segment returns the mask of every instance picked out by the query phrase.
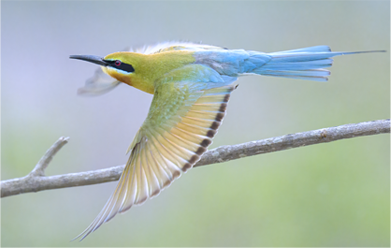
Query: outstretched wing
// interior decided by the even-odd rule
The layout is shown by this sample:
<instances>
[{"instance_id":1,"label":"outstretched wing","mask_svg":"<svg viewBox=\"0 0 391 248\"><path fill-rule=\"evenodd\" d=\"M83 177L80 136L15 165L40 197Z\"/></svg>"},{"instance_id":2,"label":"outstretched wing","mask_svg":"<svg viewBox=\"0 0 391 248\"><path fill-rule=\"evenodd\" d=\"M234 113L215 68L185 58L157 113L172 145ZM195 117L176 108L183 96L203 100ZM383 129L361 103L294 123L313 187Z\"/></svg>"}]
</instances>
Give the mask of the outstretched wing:
<instances>
[{"instance_id":1,"label":"outstretched wing","mask_svg":"<svg viewBox=\"0 0 391 248\"><path fill-rule=\"evenodd\" d=\"M114 79L102 71L102 68L99 67L95 72L93 76L87 80L84 86L78 89L78 93L79 95L88 96L96 96L101 95L108 92L113 89L121 83L121 82L118 81Z\"/></svg>"},{"instance_id":2,"label":"outstretched wing","mask_svg":"<svg viewBox=\"0 0 391 248\"><path fill-rule=\"evenodd\" d=\"M210 144L225 114L227 103L231 93L236 86L229 84L237 78L220 78L220 82L164 82L156 86L153 100L147 118L138 132L130 147L131 153L128 161L115 190L103 209L87 229L77 237L83 239L89 234L94 231L102 224L108 221L118 213L125 212L134 205L140 204L149 198L157 195L174 180L193 166L200 158ZM208 67L208 71L216 72Z\"/></svg>"}]
</instances>

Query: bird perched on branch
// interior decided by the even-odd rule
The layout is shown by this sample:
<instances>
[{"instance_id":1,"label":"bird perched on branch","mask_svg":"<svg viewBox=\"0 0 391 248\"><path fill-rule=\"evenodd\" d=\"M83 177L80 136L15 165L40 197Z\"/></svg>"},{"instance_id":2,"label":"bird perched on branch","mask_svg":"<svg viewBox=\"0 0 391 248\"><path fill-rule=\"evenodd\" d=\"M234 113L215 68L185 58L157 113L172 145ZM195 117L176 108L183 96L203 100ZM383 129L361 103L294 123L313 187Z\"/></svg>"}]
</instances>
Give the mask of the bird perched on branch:
<instances>
[{"instance_id":1,"label":"bird perched on branch","mask_svg":"<svg viewBox=\"0 0 391 248\"><path fill-rule=\"evenodd\" d=\"M360 53L365 52L332 52L328 46L317 46L271 53L266 53L241 49L231 50L219 47L192 43L164 43L153 47L147 47L136 52L116 52L103 57L88 55L73 55L69 58L91 62L101 66L103 71L116 80L104 80L100 71L79 92L83 94L97 95L108 91L120 83L124 83L154 95L148 115L127 151L130 155L115 191L97 217L77 238L83 239L117 214L127 211L134 205L140 204L157 195L196 163L207 149L223 120L230 95L237 86L235 82L239 76L250 74L319 81L327 81L330 71L323 69L332 65L332 57L340 55Z\"/></svg>"}]
</instances>

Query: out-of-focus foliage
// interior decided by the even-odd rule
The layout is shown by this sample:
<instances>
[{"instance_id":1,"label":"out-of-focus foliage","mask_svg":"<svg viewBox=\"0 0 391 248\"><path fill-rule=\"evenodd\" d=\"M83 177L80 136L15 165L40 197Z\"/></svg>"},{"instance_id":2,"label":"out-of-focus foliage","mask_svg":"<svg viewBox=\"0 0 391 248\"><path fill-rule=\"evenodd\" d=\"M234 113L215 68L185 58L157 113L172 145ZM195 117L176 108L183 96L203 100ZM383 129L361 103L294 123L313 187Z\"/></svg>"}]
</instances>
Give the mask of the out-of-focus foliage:
<instances>
[{"instance_id":1,"label":"out-of-focus foliage","mask_svg":"<svg viewBox=\"0 0 391 248\"><path fill-rule=\"evenodd\" d=\"M129 47L171 40L186 40L227 47L269 52L318 45L329 45L333 50L346 51L389 49L390 37L390 7L388 1L275 1L201 2L71 1L3 1L1 10L2 108L2 180L26 175L53 142L60 136L71 136L70 141L53 160L45 173L52 175L104 168L125 163L125 151L147 114L151 96L124 85L101 97L78 97L75 92L93 74L96 66L68 59L71 54L105 55ZM2 199L1 246L309 246L390 246L390 135L378 135L323 144L253 157L191 170L156 198L117 217L80 243L69 241L86 227L99 212L115 187L114 183L47 191ZM327 83L254 76L239 78L240 86L231 98L227 116L214 142L213 147L326 127L390 117L389 52L336 57L332 69L332 75Z\"/></svg>"}]
</instances>

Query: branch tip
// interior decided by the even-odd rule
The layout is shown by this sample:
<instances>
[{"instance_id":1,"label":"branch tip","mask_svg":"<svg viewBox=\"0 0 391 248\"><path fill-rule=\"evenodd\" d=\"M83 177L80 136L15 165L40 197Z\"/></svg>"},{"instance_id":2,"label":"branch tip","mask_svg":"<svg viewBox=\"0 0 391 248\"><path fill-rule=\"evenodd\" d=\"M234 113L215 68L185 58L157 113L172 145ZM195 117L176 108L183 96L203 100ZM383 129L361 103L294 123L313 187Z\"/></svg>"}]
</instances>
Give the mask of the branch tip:
<instances>
[{"instance_id":1,"label":"branch tip","mask_svg":"<svg viewBox=\"0 0 391 248\"><path fill-rule=\"evenodd\" d=\"M64 145L68 143L69 137L62 136L51 146L41 158L34 168L28 175L28 177L43 177L45 176L44 172L48 165L51 161L53 157Z\"/></svg>"}]
</instances>

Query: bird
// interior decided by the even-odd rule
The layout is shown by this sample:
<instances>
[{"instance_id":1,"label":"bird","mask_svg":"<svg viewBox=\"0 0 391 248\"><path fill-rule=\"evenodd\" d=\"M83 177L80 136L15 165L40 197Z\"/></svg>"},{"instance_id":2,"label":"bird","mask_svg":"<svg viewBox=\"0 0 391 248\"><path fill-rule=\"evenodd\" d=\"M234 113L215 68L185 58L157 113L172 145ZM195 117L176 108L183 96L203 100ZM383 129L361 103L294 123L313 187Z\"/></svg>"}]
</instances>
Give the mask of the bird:
<instances>
[{"instance_id":1,"label":"bird","mask_svg":"<svg viewBox=\"0 0 391 248\"><path fill-rule=\"evenodd\" d=\"M324 68L332 66L334 56L383 51L332 52L329 46L323 45L269 53L240 49L228 49L223 47L187 42L166 42L151 46L145 46L136 50L119 51L103 57L92 55L70 55L71 59L83 60L100 66L94 77L86 83L85 87L78 90L81 95L99 95L107 92L122 83L153 95L152 102L146 119L138 131L127 151L129 158L113 193L99 214L87 228L74 239L82 240L116 215L125 212L135 205L140 205L150 198L154 197L197 163L210 144L223 120L231 93L237 88L236 80L242 75L258 75L317 81L327 81L331 72ZM103 78L106 74L113 79Z\"/></svg>"}]
</instances>

